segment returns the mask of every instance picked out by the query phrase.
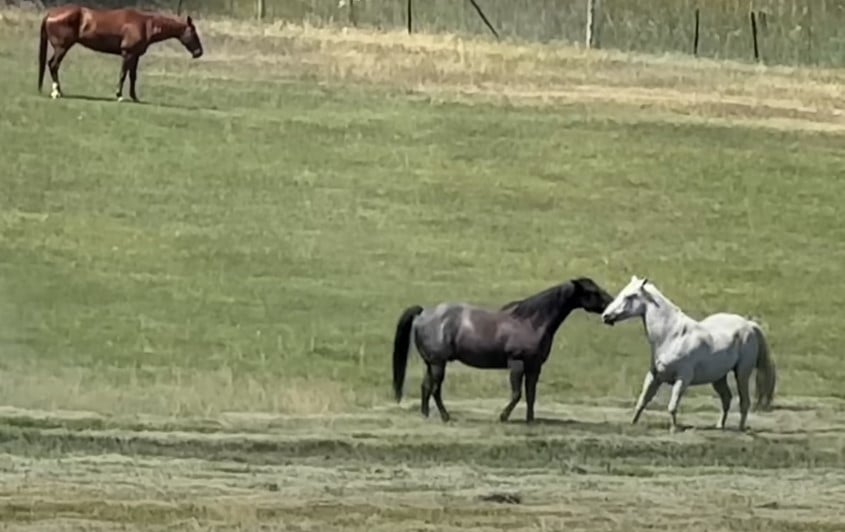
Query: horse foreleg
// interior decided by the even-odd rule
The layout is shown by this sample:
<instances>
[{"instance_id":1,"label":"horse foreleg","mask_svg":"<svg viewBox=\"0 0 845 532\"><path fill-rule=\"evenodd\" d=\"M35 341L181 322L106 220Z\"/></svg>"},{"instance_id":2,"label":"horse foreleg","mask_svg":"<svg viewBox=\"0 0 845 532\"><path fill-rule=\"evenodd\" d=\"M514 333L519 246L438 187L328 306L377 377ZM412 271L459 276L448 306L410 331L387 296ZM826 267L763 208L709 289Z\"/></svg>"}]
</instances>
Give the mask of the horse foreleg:
<instances>
[{"instance_id":1,"label":"horse foreleg","mask_svg":"<svg viewBox=\"0 0 845 532\"><path fill-rule=\"evenodd\" d=\"M526 422L531 424L534 420L534 407L536 396L536 390L542 366L538 365L535 367L531 367L526 370L525 380L526 382Z\"/></svg>"},{"instance_id":2,"label":"horse foreleg","mask_svg":"<svg viewBox=\"0 0 845 532\"><path fill-rule=\"evenodd\" d=\"M123 86L124 86L127 74L129 73L131 64L136 60L134 56L127 52L123 52L122 57L123 58L116 95L117 101L123 101Z\"/></svg>"},{"instance_id":3,"label":"horse foreleg","mask_svg":"<svg viewBox=\"0 0 845 532\"><path fill-rule=\"evenodd\" d=\"M677 421L677 413L681 399L687 388L689 380L678 375L672 389L672 393L668 408L671 418L670 432L678 432L679 428Z\"/></svg>"},{"instance_id":4,"label":"horse foreleg","mask_svg":"<svg viewBox=\"0 0 845 532\"><path fill-rule=\"evenodd\" d=\"M721 414L719 422L717 424L717 429L724 429L728 415L732 398L732 396L727 379L727 374L724 377L712 383L712 386L719 396L721 401Z\"/></svg>"},{"instance_id":5,"label":"horse foreleg","mask_svg":"<svg viewBox=\"0 0 845 532\"><path fill-rule=\"evenodd\" d=\"M129 66L130 92L130 96L133 101L137 102L138 100L136 92L137 70L140 57L134 57L134 59Z\"/></svg>"},{"instance_id":6,"label":"horse foreleg","mask_svg":"<svg viewBox=\"0 0 845 532\"><path fill-rule=\"evenodd\" d=\"M445 368L446 362L441 362L430 366L431 373L433 384L433 396L440 415L443 422L447 422L450 420L450 416L443 403L441 395L443 381L445 377Z\"/></svg>"},{"instance_id":7,"label":"horse foreleg","mask_svg":"<svg viewBox=\"0 0 845 532\"><path fill-rule=\"evenodd\" d=\"M508 365L510 372L510 380L512 392L511 400L510 401L503 410L500 415L500 421L503 422L507 421L515 407L521 398L521 394L524 372L524 364L522 360L509 360Z\"/></svg>"},{"instance_id":8,"label":"horse foreleg","mask_svg":"<svg viewBox=\"0 0 845 532\"><path fill-rule=\"evenodd\" d=\"M661 382L656 379L651 371L648 371L644 379L641 393L639 397L635 408L635 412L631 422L633 424L637 423L642 413L655 396L661 385Z\"/></svg>"},{"instance_id":9,"label":"horse foreleg","mask_svg":"<svg viewBox=\"0 0 845 532\"><path fill-rule=\"evenodd\" d=\"M69 47L66 48L62 47L54 47L54 52L48 63L48 67L51 75L52 85L51 98L55 99L62 97L62 94L59 77L59 69L62 61L69 49Z\"/></svg>"}]
</instances>

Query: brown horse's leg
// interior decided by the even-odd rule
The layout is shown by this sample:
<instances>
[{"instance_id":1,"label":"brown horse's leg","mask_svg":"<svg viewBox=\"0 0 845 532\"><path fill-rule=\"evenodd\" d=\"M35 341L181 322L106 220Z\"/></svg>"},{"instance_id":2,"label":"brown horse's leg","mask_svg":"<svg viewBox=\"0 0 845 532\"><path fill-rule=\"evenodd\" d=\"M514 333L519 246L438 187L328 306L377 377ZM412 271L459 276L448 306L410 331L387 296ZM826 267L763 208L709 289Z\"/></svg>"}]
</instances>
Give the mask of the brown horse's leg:
<instances>
[{"instance_id":1,"label":"brown horse's leg","mask_svg":"<svg viewBox=\"0 0 845 532\"><path fill-rule=\"evenodd\" d=\"M443 403L441 395L443 381L445 377L445 368L446 362L440 362L430 366L433 383L433 396L443 422L447 422L450 420L450 416Z\"/></svg>"},{"instance_id":2,"label":"brown horse's leg","mask_svg":"<svg viewBox=\"0 0 845 532\"><path fill-rule=\"evenodd\" d=\"M130 90L130 96L133 101L137 102L138 100L136 92L137 70L138 65L140 57L139 55L130 63L129 68Z\"/></svg>"},{"instance_id":3,"label":"brown horse's leg","mask_svg":"<svg viewBox=\"0 0 845 532\"><path fill-rule=\"evenodd\" d=\"M524 362L521 360L509 360L508 365L510 372L510 380L512 391L512 396L510 401L503 410L500 415L500 421L504 422L508 420L513 410L520 400L521 398L521 391L523 383L524 369Z\"/></svg>"},{"instance_id":4,"label":"brown horse's leg","mask_svg":"<svg viewBox=\"0 0 845 532\"><path fill-rule=\"evenodd\" d=\"M52 86L51 97L54 99L61 97L62 93L59 78L59 69L63 59L71 47L54 47L54 53L48 62L48 66L52 81Z\"/></svg>"},{"instance_id":5,"label":"brown horse's leg","mask_svg":"<svg viewBox=\"0 0 845 532\"><path fill-rule=\"evenodd\" d=\"M536 389L542 366L538 364L539 365L533 366L533 365L526 368L525 381L526 379L526 421L531 424L534 420L534 407L536 396Z\"/></svg>"},{"instance_id":6,"label":"brown horse's leg","mask_svg":"<svg viewBox=\"0 0 845 532\"><path fill-rule=\"evenodd\" d=\"M116 94L117 101L123 101L123 87L125 83L126 77L130 70L133 61L137 61L135 55L125 51L121 54L123 59L121 66L121 70Z\"/></svg>"}]
</instances>

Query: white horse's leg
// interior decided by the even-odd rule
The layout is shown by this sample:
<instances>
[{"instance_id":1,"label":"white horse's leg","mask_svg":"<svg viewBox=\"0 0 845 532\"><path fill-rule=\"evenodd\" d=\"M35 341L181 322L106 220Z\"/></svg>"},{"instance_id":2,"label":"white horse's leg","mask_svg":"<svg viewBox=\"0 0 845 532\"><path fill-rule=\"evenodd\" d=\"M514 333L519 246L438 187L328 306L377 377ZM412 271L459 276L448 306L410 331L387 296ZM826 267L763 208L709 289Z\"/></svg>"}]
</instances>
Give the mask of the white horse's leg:
<instances>
[{"instance_id":1,"label":"white horse's leg","mask_svg":"<svg viewBox=\"0 0 845 532\"><path fill-rule=\"evenodd\" d=\"M678 376L673 386L671 397L668 408L671 418L671 424L670 431L674 433L678 430L677 417L677 412L681 398L688 387L688 379L685 377Z\"/></svg>"},{"instance_id":2,"label":"white horse's leg","mask_svg":"<svg viewBox=\"0 0 845 532\"><path fill-rule=\"evenodd\" d=\"M720 419L716 426L719 429L724 429L727 417L729 412L732 396L727 379L727 374L724 377L712 383L713 387L719 396L721 401L721 407L722 409Z\"/></svg>"},{"instance_id":3,"label":"white horse's leg","mask_svg":"<svg viewBox=\"0 0 845 532\"><path fill-rule=\"evenodd\" d=\"M739 397L740 414L739 431L745 431L746 429L747 416L750 408L750 401L749 382L752 371L743 368L735 373L737 384L737 389Z\"/></svg>"},{"instance_id":4,"label":"white horse's leg","mask_svg":"<svg viewBox=\"0 0 845 532\"><path fill-rule=\"evenodd\" d=\"M635 412L631 423L636 424L643 411L655 396L661 385L661 382L656 379L651 371L648 371L645 376L641 393L639 397L635 408Z\"/></svg>"}]
</instances>

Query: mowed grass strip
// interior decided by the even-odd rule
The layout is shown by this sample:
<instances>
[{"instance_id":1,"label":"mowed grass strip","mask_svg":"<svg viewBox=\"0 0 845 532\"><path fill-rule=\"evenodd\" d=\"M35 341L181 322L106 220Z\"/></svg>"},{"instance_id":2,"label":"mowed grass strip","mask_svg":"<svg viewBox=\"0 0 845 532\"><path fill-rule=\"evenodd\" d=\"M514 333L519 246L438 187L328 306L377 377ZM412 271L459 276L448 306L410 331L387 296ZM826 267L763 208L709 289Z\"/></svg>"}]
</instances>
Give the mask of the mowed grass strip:
<instances>
[{"instance_id":1,"label":"mowed grass strip","mask_svg":"<svg viewBox=\"0 0 845 532\"><path fill-rule=\"evenodd\" d=\"M839 352L838 306L845 234L838 209L845 197L841 135L750 127L692 123L640 109L586 101L540 107L406 94L406 82L338 85L344 75L272 72L258 63L241 62L223 46L199 62L163 53L145 58L138 87L144 106L74 98L54 102L35 92L34 39L17 22L2 32L0 92L8 99L0 120L0 335L7 386L0 388L0 401L25 407L196 413L236 409L317 412L369 405L389 399L389 353L396 316L408 304L458 300L497 305L577 275L589 275L614 292L634 273L648 276L693 317L723 309L756 316L765 324L781 374L779 394L839 395L845 371ZM610 328L578 313L565 324L541 380L539 401L636 393L647 365L647 345L638 325ZM62 77L68 95L109 97L117 77L118 63L79 48L69 54ZM506 395L503 375L449 368L444 398ZM414 359L407 388L416 396L419 363Z\"/></svg>"}]
</instances>

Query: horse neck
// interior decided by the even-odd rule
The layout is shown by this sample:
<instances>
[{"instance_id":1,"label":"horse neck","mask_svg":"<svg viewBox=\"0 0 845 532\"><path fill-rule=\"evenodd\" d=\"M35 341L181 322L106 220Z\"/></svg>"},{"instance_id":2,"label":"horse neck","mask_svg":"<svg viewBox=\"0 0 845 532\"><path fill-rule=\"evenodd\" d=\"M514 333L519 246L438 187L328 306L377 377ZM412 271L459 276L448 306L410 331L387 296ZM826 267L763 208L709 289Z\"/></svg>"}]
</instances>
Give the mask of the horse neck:
<instances>
[{"instance_id":1,"label":"horse neck","mask_svg":"<svg viewBox=\"0 0 845 532\"><path fill-rule=\"evenodd\" d=\"M575 308L571 303L564 303L557 307L555 312L548 317L546 322L543 326L544 330L544 336L549 337L553 336L557 331L568 316Z\"/></svg>"},{"instance_id":2,"label":"horse neck","mask_svg":"<svg viewBox=\"0 0 845 532\"><path fill-rule=\"evenodd\" d=\"M651 345L656 348L673 336L673 332L684 323L683 322L690 319L678 306L673 303L656 288L649 286L648 292L656 302L648 302L643 320L647 336Z\"/></svg>"},{"instance_id":3,"label":"horse neck","mask_svg":"<svg viewBox=\"0 0 845 532\"><path fill-rule=\"evenodd\" d=\"M185 23L179 20L170 17L160 16L154 16L150 22L151 26L150 39L151 43L159 42L173 38L178 38L184 31L186 27Z\"/></svg>"}]
</instances>

